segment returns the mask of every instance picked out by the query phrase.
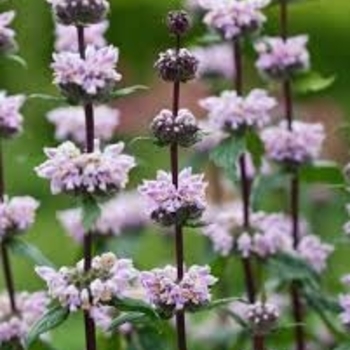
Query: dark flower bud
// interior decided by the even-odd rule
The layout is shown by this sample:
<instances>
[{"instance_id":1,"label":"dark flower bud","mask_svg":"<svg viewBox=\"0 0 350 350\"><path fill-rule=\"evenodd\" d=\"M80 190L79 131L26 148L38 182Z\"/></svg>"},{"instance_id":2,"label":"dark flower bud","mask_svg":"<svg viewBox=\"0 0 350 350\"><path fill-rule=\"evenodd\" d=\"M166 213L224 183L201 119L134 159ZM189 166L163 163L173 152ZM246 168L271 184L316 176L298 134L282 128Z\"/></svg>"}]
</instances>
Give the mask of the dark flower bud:
<instances>
[{"instance_id":1,"label":"dark flower bud","mask_svg":"<svg viewBox=\"0 0 350 350\"><path fill-rule=\"evenodd\" d=\"M254 333L260 335L264 335L269 333L275 327L279 317L279 313L275 305L268 303L264 303L259 301L255 303L248 306L247 315L248 320L251 328Z\"/></svg>"},{"instance_id":2,"label":"dark flower bud","mask_svg":"<svg viewBox=\"0 0 350 350\"><path fill-rule=\"evenodd\" d=\"M170 11L167 17L167 26L169 30L172 34L181 36L187 33L191 27L191 21L190 17L187 12L183 11L179 10L181 11Z\"/></svg>"},{"instance_id":3,"label":"dark flower bud","mask_svg":"<svg viewBox=\"0 0 350 350\"><path fill-rule=\"evenodd\" d=\"M109 5L108 1L104 0L61 0L53 3L54 12L59 22L65 25L86 25L98 23L104 20L109 9Z\"/></svg>"},{"instance_id":4,"label":"dark flower bud","mask_svg":"<svg viewBox=\"0 0 350 350\"><path fill-rule=\"evenodd\" d=\"M166 52L160 53L159 57L155 64L155 68L158 69L159 73L163 80L167 81L176 82L187 82L195 77L198 66L198 60L191 52L183 48L178 51L169 48Z\"/></svg>"},{"instance_id":5,"label":"dark flower bud","mask_svg":"<svg viewBox=\"0 0 350 350\"><path fill-rule=\"evenodd\" d=\"M153 120L151 124L151 130L157 141L160 146L164 146L172 144L177 144L183 147L189 147L198 142L200 138L199 133L199 129L197 125L196 120L192 113L186 109L181 109L178 114L174 119L172 112L169 110L162 110Z\"/></svg>"}]
</instances>

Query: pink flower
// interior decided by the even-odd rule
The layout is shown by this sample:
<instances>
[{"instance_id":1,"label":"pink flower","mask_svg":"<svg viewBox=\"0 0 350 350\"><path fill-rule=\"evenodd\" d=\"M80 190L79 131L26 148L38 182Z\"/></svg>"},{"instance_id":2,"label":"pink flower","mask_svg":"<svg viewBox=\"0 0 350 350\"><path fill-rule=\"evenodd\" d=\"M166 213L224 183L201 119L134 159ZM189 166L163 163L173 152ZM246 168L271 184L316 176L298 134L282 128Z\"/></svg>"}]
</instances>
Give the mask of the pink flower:
<instances>
[{"instance_id":1,"label":"pink flower","mask_svg":"<svg viewBox=\"0 0 350 350\"><path fill-rule=\"evenodd\" d=\"M57 23L56 28L56 36L55 49L60 52L65 51L78 52L78 42L77 31L76 27L72 25L68 26ZM85 27L84 36L86 45L90 45L97 48L101 48L106 45L106 41L104 35L108 28L109 24L106 20L102 22Z\"/></svg>"},{"instance_id":2,"label":"pink flower","mask_svg":"<svg viewBox=\"0 0 350 350\"><path fill-rule=\"evenodd\" d=\"M20 113L20 109L23 105L25 101L25 97L22 95L6 96L6 92L2 91L0 93L0 134L6 137L10 137L22 131L23 117Z\"/></svg>"},{"instance_id":3,"label":"pink flower","mask_svg":"<svg viewBox=\"0 0 350 350\"><path fill-rule=\"evenodd\" d=\"M149 302L162 310L165 314L169 316L176 310L186 309L190 311L200 307L210 302L211 298L210 287L216 283L217 279L210 274L210 268L207 266L199 266L195 265L187 269L182 280L178 281L175 267L169 265L162 269L159 268L149 271L142 272L140 278L142 284L146 291Z\"/></svg>"},{"instance_id":4,"label":"pink flower","mask_svg":"<svg viewBox=\"0 0 350 350\"><path fill-rule=\"evenodd\" d=\"M86 136L85 133L85 114L83 108L79 107L62 107L51 111L47 115L48 120L55 125L56 129L55 135L56 139L61 140L71 139L71 140L80 144L84 144ZM94 107L95 119L95 137L103 141L108 141L113 137L114 131L119 124L120 113L117 109L113 109L104 105Z\"/></svg>"},{"instance_id":5,"label":"pink flower","mask_svg":"<svg viewBox=\"0 0 350 350\"><path fill-rule=\"evenodd\" d=\"M94 257L92 261L92 270L86 274L83 267L84 262L80 261L73 267L63 267L58 270L44 266L36 267L35 271L46 283L48 287L48 292L51 298L58 301L63 307L67 307L70 311L87 310L94 310L93 313L96 313L96 307L103 306L103 303L109 302L113 297L120 298L124 298L127 294L137 276L137 271L134 269L132 261L127 259L119 259L112 253L105 253L100 256Z\"/></svg>"},{"instance_id":6,"label":"pink flower","mask_svg":"<svg viewBox=\"0 0 350 350\"><path fill-rule=\"evenodd\" d=\"M101 205L101 214L95 225L93 230L95 234L103 236L113 235L114 236L118 236L124 233L128 230L143 227L149 224L150 220L149 216L146 212L146 204L144 198L142 198L140 194L132 192L126 192L120 194L115 198ZM85 234L82 221L82 214L80 209L70 209L58 213L58 218L62 225L71 237L72 236L77 242L82 242Z\"/></svg>"},{"instance_id":7,"label":"pink flower","mask_svg":"<svg viewBox=\"0 0 350 350\"><path fill-rule=\"evenodd\" d=\"M31 328L42 316L45 313L49 303L49 299L44 292L36 292L34 293L23 292L15 294L17 313L13 315L9 301L8 294L4 293L0 295L0 346L6 347L6 343L14 340L18 340L23 343Z\"/></svg>"},{"instance_id":8,"label":"pink flower","mask_svg":"<svg viewBox=\"0 0 350 350\"><path fill-rule=\"evenodd\" d=\"M21 233L29 229L33 225L35 218L36 211L39 206L39 202L33 198L28 196L20 197L15 197L9 198L5 195L4 201L0 205L0 239L3 239L10 235L14 233Z\"/></svg>"},{"instance_id":9,"label":"pink flower","mask_svg":"<svg viewBox=\"0 0 350 350\"><path fill-rule=\"evenodd\" d=\"M185 223L188 220L194 220L198 219L206 206L205 191L207 184L203 181L204 175L192 175L192 168L186 168L179 173L178 188L173 184L171 174L163 171L157 171L157 180L145 180L143 184L139 187L139 192L146 198L148 203L147 208L148 212L154 220L166 226L169 226L179 222Z\"/></svg>"},{"instance_id":10,"label":"pink flower","mask_svg":"<svg viewBox=\"0 0 350 350\"><path fill-rule=\"evenodd\" d=\"M16 15L15 11L6 11L8 12L1 13L0 16L0 52L3 53L7 53L12 51L16 49L16 45L15 38L16 34L14 30L8 27L10 26Z\"/></svg>"},{"instance_id":11,"label":"pink flower","mask_svg":"<svg viewBox=\"0 0 350 350\"><path fill-rule=\"evenodd\" d=\"M300 256L302 258L318 273L322 272L326 269L327 265L327 260L330 254L334 251L334 247L332 245L321 242L320 238L316 236L312 235L308 235L303 237L300 242L297 249Z\"/></svg>"},{"instance_id":12,"label":"pink flower","mask_svg":"<svg viewBox=\"0 0 350 350\"><path fill-rule=\"evenodd\" d=\"M249 34L255 32L260 29L263 24L266 20L266 17L262 14L261 9L267 5L270 1L268 0L199 0L200 6L207 12L204 18L204 23L210 27L215 29L222 34L227 41L241 36L245 34Z\"/></svg>"},{"instance_id":13,"label":"pink flower","mask_svg":"<svg viewBox=\"0 0 350 350\"><path fill-rule=\"evenodd\" d=\"M293 121L292 130L288 130L284 121L278 126L270 127L262 131L261 136L265 146L267 158L278 163L284 163L301 164L314 161L320 156L322 144L325 138L325 133L322 124L316 123L307 123L299 121Z\"/></svg>"},{"instance_id":14,"label":"pink flower","mask_svg":"<svg viewBox=\"0 0 350 350\"><path fill-rule=\"evenodd\" d=\"M287 78L294 74L308 70L310 66L310 58L306 46L309 38L305 35L295 36L286 40L278 37L269 37L259 40L255 45L255 49L259 55L256 65L257 68L262 74L274 79L280 79Z\"/></svg>"},{"instance_id":15,"label":"pink flower","mask_svg":"<svg viewBox=\"0 0 350 350\"><path fill-rule=\"evenodd\" d=\"M46 148L44 151L48 158L45 162L35 168L36 174L40 177L50 180L52 193L57 194L63 192L84 192L104 194L117 190L123 189L126 185L128 181L128 175L131 169L135 167L135 159L128 155L122 154L124 144L122 143L106 146L104 150L100 150L100 145L98 141L95 142L95 150L91 153L82 153L72 142L68 141L55 148Z\"/></svg>"},{"instance_id":16,"label":"pink flower","mask_svg":"<svg viewBox=\"0 0 350 350\"><path fill-rule=\"evenodd\" d=\"M258 89L254 89L245 97L238 96L235 91L224 91L220 97L211 97L201 100L200 103L201 107L208 111L208 120L214 127L224 131L236 131L244 127L252 127L261 128L269 123L271 119L271 111L276 105L275 99L269 96L265 90Z\"/></svg>"},{"instance_id":17,"label":"pink flower","mask_svg":"<svg viewBox=\"0 0 350 350\"><path fill-rule=\"evenodd\" d=\"M218 44L205 47L200 47L194 48L192 52L197 58L199 62L197 73L200 77L207 77L216 76L223 77L229 79L233 78L234 74L234 64L233 51L231 45L227 44Z\"/></svg>"},{"instance_id":18,"label":"pink flower","mask_svg":"<svg viewBox=\"0 0 350 350\"><path fill-rule=\"evenodd\" d=\"M58 85L66 96L70 99L78 102L85 99L96 100L108 98L115 86L117 82L121 80L121 75L116 71L115 67L118 61L118 50L112 46L104 47L99 49L89 45L86 50L86 59L82 59L78 53L68 52L58 53L53 55L54 61L51 66L54 71L54 83Z\"/></svg>"}]
</instances>

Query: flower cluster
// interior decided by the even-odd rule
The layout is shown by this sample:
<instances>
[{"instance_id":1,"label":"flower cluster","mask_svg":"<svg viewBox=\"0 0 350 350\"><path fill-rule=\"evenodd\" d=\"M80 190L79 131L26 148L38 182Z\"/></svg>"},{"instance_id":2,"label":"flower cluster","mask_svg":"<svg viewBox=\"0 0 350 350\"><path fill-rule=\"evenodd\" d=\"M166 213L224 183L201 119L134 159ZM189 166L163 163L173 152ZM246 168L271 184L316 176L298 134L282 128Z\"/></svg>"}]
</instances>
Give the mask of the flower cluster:
<instances>
[{"instance_id":1,"label":"flower cluster","mask_svg":"<svg viewBox=\"0 0 350 350\"><path fill-rule=\"evenodd\" d=\"M3 202L0 205L0 240L4 240L10 235L14 233L19 233L27 230L33 225L35 218L36 211L39 206L39 202L33 198L28 196L24 196L22 197L13 197L11 198L5 197Z\"/></svg>"},{"instance_id":2,"label":"flower cluster","mask_svg":"<svg viewBox=\"0 0 350 350\"><path fill-rule=\"evenodd\" d=\"M69 139L79 144L84 144L86 136L85 133L85 114L82 107L62 107L51 111L48 113L47 118L51 123L55 125L56 130L55 135L56 139L61 140ZM104 105L94 107L95 122L94 127L95 136L102 141L109 141L113 136L115 130L119 123L120 114L119 110L111 108Z\"/></svg>"},{"instance_id":3,"label":"flower cluster","mask_svg":"<svg viewBox=\"0 0 350 350\"><path fill-rule=\"evenodd\" d=\"M146 204L143 198L138 193L130 192L120 193L116 198L101 205L101 214L94 226L92 230L94 234L106 236L111 235L118 236L127 231L144 227L149 224L150 220L145 210ZM85 232L82 221L82 213L80 209L70 209L58 213L58 218L62 225L71 237L73 237L77 242L82 242L84 237Z\"/></svg>"},{"instance_id":4,"label":"flower cluster","mask_svg":"<svg viewBox=\"0 0 350 350\"><path fill-rule=\"evenodd\" d=\"M22 131L23 117L20 113L20 109L25 101L25 97L22 95L7 96L5 92L1 90L0 95L0 136L6 137L10 137L15 135Z\"/></svg>"},{"instance_id":5,"label":"flower cluster","mask_svg":"<svg viewBox=\"0 0 350 350\"><path fill-rule=\"evenodd\" d=\"M97 23L104 19L109 9L109 4L107 0L47 0L52 6L57 20L63 24L68 25L87 25Z\"/></svg>"},{"instance_id":6,"label":"flower cluster","mask_svg":"<svg viewBox=\"0 0 350 350\"><path fill-rule=\"evenodd\" d=\"M274 304L261 302L259 301L255 303L248 306L247 310L247 314L246 316L249 322L250 326L252 330L255 334L264 335L269 333L276 325L277 321L279 317L279 312L277 308Z\"/></svg>"},{"instance_id":7,"label":"flower cluster","mask_svg":"<svg viewBox=\"0 0 350 350\"><path fill-rule=\"evenodd\" d=\"M207 11L204 20L205 24L216 30L227 40L234 39L243 35L250 34L258 31L266 20L266 17L262 14L261 9L267 5L270 1L266 0L200 0L199 3L201 7Z\"/></svg>"},{"instance_id":8,"label":"flower cluster","mask_svg":"<svg viewBox=\"0 0 350 350\"><path fill-rule=\"evenodd\" d=\"M10 11L0 14L0 53L11 53L11 52L16 50L17 46L16 42L15 41L15 36L16 34L14 30L8 27L11 23L13 20L15 16L15 12L13 11Z\"/></svg>"},{"instance_id":9,"label":"flower cluster","mask_svg":"<svg viewBox=\"0 0 350 350\"><path fill-rule=\"evenodd\" d=\"M24 292L15 294L17 313L13 314L9 301L8 294L6 293L0 295L0 346L6 348L6 343L15 342L24 343L26 336L31 328L42 316L45 312L49 302L47 295L43 292L39 292L31 293Z\"/></svg>"},{"instance_id":10,"label":"flower cluster","mask_svg":"<svg viewBox=\"0 0 350 350\"><path fill-rule=\"evenodd\" d=\"M78 52L78 43L77 30L75 26L68 26L60 24L56 24L56 35L55 48L57 52L65 51ZM85 44L100 48L106 45L106 41L104 35L109 25L108 21L103 21L103 22L91 25L84 28L84 34Z\"/></svg>"},{"instance_id":11,"label":"flower cluster","mask_svg":"<svg viewBox=\"0 0 350 350\"><path fill-rule=\"evenodd\" d=\"M225 44L210 45L212 46L194 48L193 51L194 56L198 59L198 66L197 75L204 78L219 77L223 77L229 79L233 77L235 73L234 67L234 63L233 52L231 45Z\"/></svg>"},{"instance_id":12,"label":"flower cluster","mask_svg":"<svg viewBox=\"0 0 350 350\"><path fill-rule=\"evenodd\" d=\"M215 251L223 256L228 256L234 248L245 258L249 257L252 253L262 258L265 258L283 252L296 255L305 260L317 273L321 273L326 267L327 259L334 249L330 244L324 243L316 236L309 233L309 229L304 221L299 221L299 230L301 235L301 239L296 250L293 248L292 227L292 223L290 217L279 213L273 213L255 212L251 213L251 221L252 233L245 232L243 228L243 220L242 207L241 203L234 202L218 207L211 208L204 213L204 222L208 224L203 228L202 233L211 240Z\"/></svg>"},{"instance_id":13,"label":"flower cluster","mask_svg":"<svg viewBox=\"0 0 350 350\"><path fill-rule=\"evenodd\" d=\"M280 125L267 128L262 132L261 136L265 146L267 158L275 162L287 165L298 165L314 161L320 156L322 144L325 138L325 134L323 125L318 123L309 123L298 121L294 121L292 125L292 130L288 129L284 121Z\"/></svg>"},{"instance_id":14,"label":"flower cluster","mask_svg":"<svg viewBox=\"0 0 350 350\"><path fill-rule=\"evenodd\" d=\"M147 208L153 220L165 226L177 224L185 224L186 222L199 219L206 205L205 194L205 190L207 185L203 180L204 174L194 175L191 168L185 168L179 173L178 186L173 183L171 174L163 171L158 171L156 180L146 180L139 188L139 192L146 198L148 203Z\"/></svg>"},{"instance_id":15,"label":"flower cluster","mask_svg":"<svg viewBox=\"0 0 350 350\"><path fill-rule=\"evenodd\" d=\"M170 316L176 311L185 309L189 311L193 311L209 303L211 299L210 287L216 283L217 279L210 274L210 268L206 266L199 266L195 265L187 269L182 280L178 282L177 275L177 269L169 265L162 269L158 268L153 270L141 273L140 280L145 290L150 303L155 306L166 315Z\"/></svg>"},{"instance_id":16,"label":"flower cluster","mask_svg":"<svg viewBox=\"0 0 350 350\"><path fill-rule=\"evenodd\" d=\"M275 99L269 96L265 90L258 89L254 89L245 97L241 97L234 91L225 91L218 97L210 97L200 101L201 106L209 112L208 116L209 122L217 128L226 131L234 132L246 127L255 127L260 128L267 125L271 119L271 111L276 105Z\"/></svg>"},{"instance_id":17,"label":"flower cluster","mask_svg":"<svg viewBox=\"0 0 350 350\"><path fill-rule=\"evenodd\" d=\"M310 58L306 46L308 41L308 37L304 35L293 37L285 40L278 37L263 38L255 44L255 49L259 55L256 65L257 68L263 75L273 79L286 79L298 73L308 70L310 66Z\"/></svg>"},{"instance_id":18,"label":"flower cluster","mask_svg":"<svg viewBox=\"0 0 350 350\"><path fill-rule=\"evenodd\" d=\"M195 77L198 66L198 61L196 57L188 50L182 47L178 52L173 49L168 49L167 51L160 53L158 59L155 63L155 68L157 69L160 76L164 81L175 82L186 82L193 79Z\"/></svg>"},{"instance_id":19,"label":"flower cluster","mask_svg":"<svg viewBox=\"0 0 350 350\"><path fill-rule=\"evenodd\" d=\"M55 148L45 148L44 151L48 158L45 162L35 168L36 172L38 176L50 180L52 193L57 194L63 192L83 193L87 192L101 195L124 188L128 180L128 173L135 165L135 159L131 156L122 153L125 144L121 143L106 146L103 151L100 148L99 142L95 140L95 148L93 153L84 153L73 143L68 141Z\"/></svg>"},{"instance_id":20,"label":"flower cluster","mask_svg":"<svg viewBox=\"0 0 350 350\"><path fill-rule=\"evenodd\" d=\"M59 86L63 94L67 97L70 102L76 103L90 101L103 101L108 99L117 82L121 80L121 76L115 69L118 59L119 54L117 49L113 46L109 46L101 48L97 48L89 45L86 49L86 55L85 59L81 58L79 54L74 52L64 52L53 54L54 61L51 66L54 71L54 83Z\"/></svg>"},{"instance_id":21,"label":"flower cluster","mask_svg":"<svg viewBox=\"0 0 350 350\"><path fill-rule=\"evenodd\" d=\"M192 113L187 109L180 109L177 115L173 117L173 113L169 110L163 109L153 120L151 124L151 129L154 136L157 139L157 143L161 146L177 144L183 147L190 147L199 140L199 129L197 125L196 119Z\"/></svg>"},{"instance_id":22,"label":"flower cluster","mask_svg":"<svg viewBox=\"0 0 350 350\"><path fill-rule=\"evenodd\" d=\"M167 20L167 26L170 33L181 36L187 33L191 27L191 19L187 13L188 12L184 11L178 10L180 11L172 11L168 13Z\"/></svg>"},{"instance_id":23,"label":"flower cluster","mask_svg":"<svg viewBox=\"0 0 350 350\"><path fill-rule=\"evenodd\" d=\"M137 271L134 269L132 261L127 259L119 259L112 253L105 253L100 256L97 256L92 259L92 269L86 272L84 269L84 260L79 261L74 267L63 267L58 270L53 268L44 266L36 267L36 272L46 283L48 288L48 292L51 298L58 301L62 306L67 308L73 312L79 310L90 310L95 307L98 307L109 302L114 298L122 298L126 297L137 275Z\"/></svg>"}]
</instances>

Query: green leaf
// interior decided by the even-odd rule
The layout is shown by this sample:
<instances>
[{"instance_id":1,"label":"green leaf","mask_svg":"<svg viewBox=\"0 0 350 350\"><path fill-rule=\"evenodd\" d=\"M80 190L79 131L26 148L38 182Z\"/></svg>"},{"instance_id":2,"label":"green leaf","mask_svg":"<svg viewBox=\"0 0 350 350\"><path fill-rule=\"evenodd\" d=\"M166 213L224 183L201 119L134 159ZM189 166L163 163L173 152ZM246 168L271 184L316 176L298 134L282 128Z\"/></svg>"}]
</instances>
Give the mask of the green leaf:
<instances>
[{"instance_id":1,"label":"green leaf","mask_svg":"<svg viewBox=\"0 0 350 350\"><path fill-rule=\"evenodd\" d=\"M101 209L98 203L94 197L92 196L84 196L82 202L82 220L83 226L87 233L91 228L92 228L100 216L101 214Z\"/></svg>"},{"instance_id":2,"label":"green leaf","mask_svg":"<svg viewBox=\"0 0 350 350\"><path fill-rule=\"evenodd\" d=\"M69 312L67 308L64 308L60 305L56 305L50 309L44 314L42 318L37 321L31 329L26 339L26 347L30 346L40 335L45 333L52 329L56 328L64 322L69 316Z\"/></svg>"},{"instance_id":3,"label":"green leaf","mask_svg":"<svg viewBox=\"0 0 350 350\"><path fill-rule=\"evenodd\" d=\"M46 94L38 93L34 93L36 94L31 94L27 96L27 99L36 99L49 101L60 102L66 102L66 99L62 97Z\"/></svg>"},{"instance_id":4,"label":"green leaf","mask_svg":"<svg viewBox=\"0 0 350 350\"><path fill-rule=\"evenodd\" d=\"M224 298L215 300L208 304L209 305L204 306L197 311L203 311L210 310L222 307L235 301L239 301L242 299L235 297L230 297L228 298Z\"/></svg>"},{"instance_id":5,"label":"green leaf","mask_svg":"<svg viewBox=\"0 0 350 350\"><path fill-rule=\"evenodd\" d=\"M208 45L217 44L222 42L222 38L219 34L213 33L207 33L202 36L196 39L196 45L200 44L201 45Z\"/></svg>"},{"instance_id":6,"label":"green leaf","mask_svg":"<svg viewBox=\"0 0 350 350\"><path fill-rule=\"evenodd\" d=\"M293 86L295 91L298 93L303 94L313 93L317 92L322 91L330 87L334 82L336 78L335 76L324 77L318 72L311 71L301 75L295 78Z\"/></svg>"},{"instance_id":7,"label":"green leaf","mask_svg":"<svg viewBox=\"0 0 350 350\"><path fill-rule=\"evenodd\" d=\"M246 143L245 138L236 136L230 136L223 141L214 149L210 153L209 157L218 167L223 168L228 177L234 182L236 182L238 178L238 161L240 157L246 150Z\"/></svg>"},{"instance_id":8,"label":"green leaf","mask_svg":"<svg viewBox=\"0 0 350 350\"><path fill-rule=\"evenodd\" d=\"M116 90L113 92L111 97L114 98L119 98L127 96L133 94L138 91L143 90L148 90L148 87L143 85L136 85L132 86Z\"/></svg>"},{"instance_id":9,"label":"green leaf","mask_svg":"<svg viewBox=\"0 0 350 350\"><path fill-rule=\"evenodd\" d=\"M121 299L114 298L112 301L112 305L118 309L119 311L126 312L133 312L144 313L142 314L149 316L151 319L156 320L154 319L159 319L159 316L152 306L142 301L137 299L133 299L129 298Z\"/></svg>"},{"instance_id":10,"label":"green leaf","mask_svg":"<svg viewBox=\"0 0 350 350\"><path fill-rule=\"evenodd\" d=\"M27 69L28 67L28 65L24 58L20 57L22 56L14 55L7 55L6 57L10 60L18 64L23 68Z\"/></svg>"},{"instance_id":11,"label":"green leaf","mask_svg":"<svg viewBox=\"0 0 350 350\"><path fill-rule=\"evenodd\" d=\"M148 319L145 315L144 313L136 312L129 312L131 313L126 313L121 315L114 319L112 321L108 329L110 331L112 331L118 328L122 325L126 323L133 323L147 320Z\"/></svg>"},{"instance_id":12,"label":"green leaf","mask_svg":"<svg viewBox=\"0 0 350 350\"><path fill-rule=\"evenodd\" d=\"M11 238L13 239L8 240L8 244L13 253L26 258L32 261L37 265L44 266L49 266L53 267L54 265L37 247L27 242L20 239L15 238Z\"/></svg>"},{"instance_id":13,"label":"green leaf","mask_svg":"<svg viewBox=\"0 0 350 350\"><path fill-rule=\"evenodd\" d=\"M344 175L341 169L336 163L327 161L320 161L312 164L305 165L300 168L299 175L300 179L304 182L311 183L325 183L333 185L344 185L345 181Z\"/></svg>"},{"instance_id":14,"label":"green leaf","mask_svg":"<svg viewBox=\"0 0 350 350\"><path fill-rule=\"evenodd\" d=\"M252 131L248 131L246 134L246 146L248 151L251 155L252 157L253 163L256 169L260 169L262 161L262 158L265 152L265 150L264 145L259 136L256 132Z\"/></svg>"},{"instance_id":15,"label":"green leaf","mask_svg":"<svg viewBox=\"0 0 350 350\"><path fill-rule=\"evenodd\" d=\"M307 284L315 289L319 288L319 277L315 271L311 267L307 262L293 255L285 253L281 253L269 259L268 266L273 274L278 279L282 282L288 282L297 281L303 284Z\"/></svg>"}]
</instances>

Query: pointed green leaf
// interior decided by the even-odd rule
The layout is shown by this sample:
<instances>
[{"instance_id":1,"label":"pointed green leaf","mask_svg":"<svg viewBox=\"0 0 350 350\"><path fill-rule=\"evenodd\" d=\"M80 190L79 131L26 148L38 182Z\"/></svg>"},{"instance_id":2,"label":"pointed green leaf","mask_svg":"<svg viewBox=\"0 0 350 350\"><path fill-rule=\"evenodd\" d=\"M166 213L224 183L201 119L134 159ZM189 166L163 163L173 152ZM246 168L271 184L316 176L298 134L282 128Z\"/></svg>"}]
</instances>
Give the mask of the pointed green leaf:
<instances>
[{"instance_id":1,"label":"pointed green leaf","mask_svg":"<svg viewBox=\"0 0 350 350\"><path fill-rule=\"evenodd\" d=\"M254 165L256 169L260 169L262 161L262 158L265 152L264 145L259 136L256 132L252 131L248 131L246 134L246 146L248 151L251 155L253 162Z\"/></svg>"},{"instance_id":2,"label":"pointed green leaf","mask_svg":"<svg viewBox=\"0 0 350 350\"><path fill-rule=\"evenodd\" d=\"M44 314L42 318L37 321L31 329L27 337L26 342L27 347L32 344L35 340L39 338L40 335L45 333L52 329L56 328L64 322L69 316L69 312L67 308L64 308L60 305L56 305L50 309Z\"/></svg>"},{"instance_id":3,"label":"pointed green leaf","mask_svg":"<svg viewBox=\"0 0 350 350\"><path fill-rule=\"evenodd\" d=\"M148 88L147 86L139 85L136 85L132 86L116 90L113 92L111 97L114 98L119 98L127 96L135 93L141 90L148 90Z\"/></svg>"},{"instance_id":4,"label":"pointed green leaf","mask_svg":"<svg viewBox=\"0 0 350 350\"><path fill-rule=\"evenodd\" d=\"M121 315L114 319L112 321L108 329L110 331L112 331L118 328L122 325L126 323L133 323L147 320L148 319L145 315L144 313L136 312L129 312L131 313L126 313Z\"/></svg>"},{"instance_id":5,"label":"pointed green leaf","mask_svg":"<svg viewBox=\"0 0 350 350\"><path fill-rule=\"evenodd\" d=\"M9 58L8 59L13 61L18 64L23 68L27 69L28 67L28 65L24 58L20 57L22 56L14 55L9 55L5 57Z\"/></svg>"},{"instance_id":6,"label":"pointed green leaf","mask_svg":"<svg viewBox=\"0 0 350 350\"><path fill-rule=\"evenodd\" d=\"M49 266L53 267L54 265L37 247L23 240L15 238L11 238L8 242L9 247L13 253L28 259L35 263L36 265L45 266Z\"/></svg>"},{"instance_id":7,"label":"pointed green leaf","mask_svg":"<svg viewBox=\"0 0 350 350\"><path fill-rule=\"evenodd\" d=\"M134 312L143 313L143 314L148 316L153 319L159 319L159 316L152 306L146 303L141 300L128 298L120 299L114 298L112 301L112 305L118 309L119 311L126 312Z\"/></svg>"},{"instance_id":8,"label":"pointed green leaf","mask_svg":"<svg viewBox=\"0 0 350 350\"><path fill-rule=\"evenodd\" d=\"M321 161L311 164L302 166L300 169L299 174L301 181L309 183L325 183L333 185L343 185L345 182L344 174L340 167L336 163L327 161Z\"/></svg>"},{"instance_id":9,"label":"pointed green leaf","mask_svg":"<svg viewBox=\"0 0 350 350\"><path fill-rule=\"evenodd\" d=\"M238 178L238 162L240 157L246 150L246 140L242 137L234 136L230 136L224 140L214 149L210 153L210 158L218 167L223 168L228 177L234 182L236 182Z\"/></svg>"},{"instance_id":10,"label":"pointed green leaf","mask_svg":"<svg viewBox=\"0 0 350 350\"><path fill-rule=\"evenodd\" d=\"M302 94L313 93L317 92L322 91L330 87L334 82L336 78L335 76L324 77L318 72L312 71L301 75L295 78L293 85L296 92Z\"/></svg>"},{"instance_id":11,"label":"pointed green leaf","mask_svg":"<svg viewBox=\"0 0 350 350\"><path fill-rule=\"evenodd\" d=\"M36 94L31 94L27 96L27 99L34 99L50 101L57 102L65 102L66 100L65 98L53 95L38 93L34 93Z\"/></svg>"}]
</instances>

